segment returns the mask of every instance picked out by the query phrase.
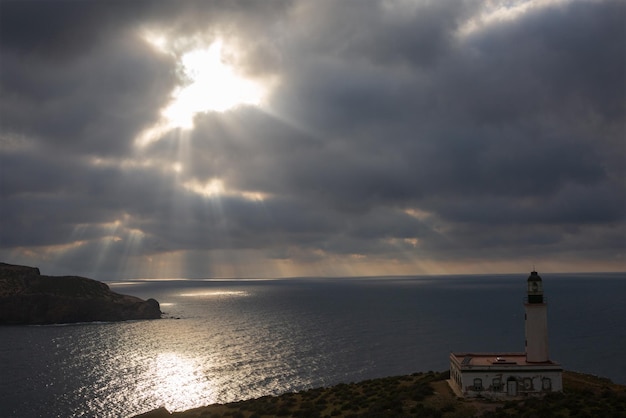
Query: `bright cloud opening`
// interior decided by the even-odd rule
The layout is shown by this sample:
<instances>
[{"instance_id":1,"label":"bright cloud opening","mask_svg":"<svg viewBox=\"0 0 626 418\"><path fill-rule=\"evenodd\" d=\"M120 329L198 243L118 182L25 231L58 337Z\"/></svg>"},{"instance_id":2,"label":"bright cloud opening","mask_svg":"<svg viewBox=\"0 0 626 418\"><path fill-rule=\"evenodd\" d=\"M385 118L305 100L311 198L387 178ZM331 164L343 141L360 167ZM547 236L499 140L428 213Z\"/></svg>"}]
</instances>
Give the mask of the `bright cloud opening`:
<instances>
[{"instance_id":1,"label":"bright cloud opening","mask_svg":"<svg viewBox=\"0 0 626 418\"><path fill-rule=\"evenodd\" d=\"M264 89L259 83L245 78L223 60L223 41L218 40L207 49L199 49L188 52L182 55L180 62L182 72L188 84L178 88L172 93L173 99L162 112L169 125L176 128L191 129L193 125L193 119L196 114L211 111L222 112L241 105L259 105L264 95Z\"/></svg>"},{"instance_id":2,"label":"bright cloud opening","mask_svg":"<svg viewBox=\"0 0 626 418\"><path fill-rule=\"evenodd\" d=\"M458 35L463 38L494 24L515 20L527 14L537 10L565 3L570 0L518 0L514 1L498 0L491 0L483 3L483 10L459 28Z\"/></svg>"},{"instance_id":3,"label":"bright cloud opening","mask_svg":"<svg viewBox=\"0 0 626 418\"><path fill-rule=\"evenodd\" d=\"M208 181L203 183L197 180L191 180L183 183L182 187L187 190L203 197L208 198L219 198L223 196L239 197L249 201L262 202L268 197L268 194L262 192L256 191L226 190L224 183L220 178L213 178Z\"/></svg>"},{"instance_id":4,"label":"bright cloud opening","mask_svg":"<svg viewBox=\"0 0 626 418\"><path fill-rule=\"evenodd\" d=\"M171 94L171 99L161 111L161 120L141 133L135 142L142 146L158 140L162 135L174 129L191 130L194 126L194 119L197 114L211 112L224 112L242 105L260 106L266 97L268 88L266 84L249 78L236 69L225 57L236 55L236 51L232 50L220 38L209 46L193 49L181 54L176 51L175 44L162 35L148 32L142 34L143 38L153 47L161 53L171 54L177 57L180 73L180 84Z\"/></svg>"},{"instance_id":5,"label":"bright cloud opening","mask_svg":"<svg viewBox=\"0 0 626 418\"><path fill-rule=\"evenodd\" d=\"M202 183L196 180L189 181L184 183L183 187L188 190L205 197L217 197L224 194L224 186L222 180L218 179L212 179L206 183Z\"/></svg>"}]
</instances>

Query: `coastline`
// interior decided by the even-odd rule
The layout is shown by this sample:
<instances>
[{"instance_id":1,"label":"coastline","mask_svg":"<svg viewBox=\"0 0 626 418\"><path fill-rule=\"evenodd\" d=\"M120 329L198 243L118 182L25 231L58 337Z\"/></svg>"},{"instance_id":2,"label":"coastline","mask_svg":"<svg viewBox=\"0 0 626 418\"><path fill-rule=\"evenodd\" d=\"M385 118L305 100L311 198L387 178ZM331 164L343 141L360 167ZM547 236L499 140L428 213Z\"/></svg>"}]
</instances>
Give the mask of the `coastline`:
<instances>
[{"instance_id":1,"label":"coastline","mask_svg":"<svg viewBox=\"0 0 626 418\"><path fill-rule=\"evenodd\" d=\"M570 416L584 412L589 416L617 416L626 412L626 385L615 384L609 379L572 371L563 371L564 392L548 394L542 398L519 398L495 401L480 398L466 399L458 397L448 385L449 372L431 372L367 380L356 383L343 383L331 387L314 389L223 404L215 404L178 412L170 412L164 407L138 415L132 418L185 418L228 417L255 418L281 416L306 417L393 417L402 416L439 417L488 417L515 416L534 412L544 416L552 416L561 413Z\"/></svg>"},{"instance_id":2,"label":"coastline","mask_svg":"<svg viewBox=\"0 0 626 418\"><path fill-rule=\"evenodd\" d=\"M115 322L132 320L159 319L162 315L159 302L151 298L144 300L137 297L112 291L108 285L100 281L78 276L43 276L38 268L4 263L0 263L0 325L43 325L100 322Z\"/></svg>"}]
</instances>

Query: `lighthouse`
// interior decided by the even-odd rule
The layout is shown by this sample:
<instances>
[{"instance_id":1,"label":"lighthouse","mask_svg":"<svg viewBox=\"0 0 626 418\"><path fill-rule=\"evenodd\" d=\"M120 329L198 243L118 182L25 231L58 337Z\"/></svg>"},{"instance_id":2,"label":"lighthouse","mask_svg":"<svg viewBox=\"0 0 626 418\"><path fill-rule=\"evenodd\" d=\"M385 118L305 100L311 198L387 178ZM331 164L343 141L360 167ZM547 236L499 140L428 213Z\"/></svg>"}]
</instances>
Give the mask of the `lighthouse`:
<instances>
[{"instance_id":1,"label":"lighthouse","mask_svg":"<svg viewBox=\"0 0 626 418\"><path fill-rule=\"evenodd\" d=\"M543 292L542 279L536 271L532 271L527 280L527 300L524 305L525 307L525 324L526 348L525 346L526 360L529 363L543 363L549 361L548 348L547 313L547 306L545 302Z\"/></svg>"},{"instance_id":2,"label":"lighthouse","mask_svg":"<svg viewBox=\"0 0 626 418\"><path fill-rule=\"evenodd\" d=\"M550 360L548 354L547 307L543 292L542 279L537 272L533 270L527 280L527 294L524 305L525 311L525 329L526 343L524 352L450 352L450 387L458 396L467 397L479 396L497 399L509 397L532 396L541 396L549 392L559 392L563 391L562 380L563 369L560 364Z\"/></svg>"}]
</instances>

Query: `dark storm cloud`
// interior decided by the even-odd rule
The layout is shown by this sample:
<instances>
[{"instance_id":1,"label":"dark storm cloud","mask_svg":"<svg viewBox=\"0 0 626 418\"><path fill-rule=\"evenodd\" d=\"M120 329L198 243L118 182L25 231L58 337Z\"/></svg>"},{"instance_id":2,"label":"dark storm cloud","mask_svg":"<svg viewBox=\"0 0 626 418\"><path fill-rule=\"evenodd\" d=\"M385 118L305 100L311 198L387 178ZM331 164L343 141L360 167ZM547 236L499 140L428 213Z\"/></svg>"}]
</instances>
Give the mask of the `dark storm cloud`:
<instances>
[{"instance_id":1,"label":"dark storm cloud","mask_svg":"<svg viewBox=\"0 0 626 418\"><path fill-rule=\"evenodd\" d=\"M173 89L172 62L148 50L138 42L117 41L105 45L96 52L89 52L69 62L64 61L58 64L42 62L36 57L22 56L18 54L2 53L2 71L0 80L3 93L0 103L4 128L10 131L25 133L40 141L42 145L66 150L70 148L72 153L81 152L103 154L118 154L127 152L132 143L129 139L138 134L144 126L157 119L158 106Z\"/></svg>"},{"instance_id":2,"label":"dark storm cloud","mask_svg":"<svg viewBox=\"0 0 626 418\"><path fill-rule=\"evenodd\" d=\"M72 55L79 54L101 42L105 42L111 32L122 29L141 15L141 9L146 9L148 2L139 0L128 2L113 1L109 2L75 1L2 1L0 17L0 39L4 48L26 52L30 55L40 55L52 60L65 59Z\"/></svg>"},{"instance_id":3,"label":"dark storm cloud","mask_svg":"<svg viewBox=\"0 0 626 418\"><path fill-rule=\"evenodd\" d=\"M137 26L160 26L179 33L189 33L211 31L217 28L235 30L243 32L262 30L268 19L281 12L281 7L288 3L284 0L259 2L235 1L224 0L218 1L188 0L175 1L165 0L143 0L121 1L30 0L25 2L9 0L3 0L0 15L0 40L5 48L30 54L42 56L52 60L65 59L75 55L79 55L92 48L98 48L100 43L106 43L110 38L128 30L133 30Z\"/></svg>"},{"instance_id":4,"label":"dark storm cloud","mask_svg":"<svg viewBox=\"0 0 626 418\"><path fill-rule=\"evenodd\" d=\"M158 192L169 187L164 184L167 180L153 172L141 170L95 167L83 160L71 157L41 153L13 153L0 156L2 179L2 216L11 222L3 223L3 232L0 236L0 247L58 245L67 244L78 238L75 234L78 229L89 232L93 238L99 224L121 219L125 213L132 213L138 216L147 215L152 209L151 205L159 200Z\"/></svg>"},{"instance_id":5,"label":"dark storm cloud","mask_svg":"<svg viewBox=\"0 0 626 418\"><path fill-rule=\"evenodd\" d=\"M424 73L418 69L405 80L398 81L393 63L388 67L389 73L339 60L316 65L302 76L304 80L295 87L304 89L293 95L313 123L331 137L335 148L341 149L337 142L347 142L345 154L334 155L341 163L325 158L326 166L333 173L325 184L347 191L340 179L350 186L350 199L363 198L373 189L383 196L395 189L401 199L430 195L448 195L452 198L475 194L550 195L569 183L591 184L607 180L606 149L615 137L603 138L607 126L617 128L616 134L623 133L623 95L624 61L615 59L624 53L624 40L620 35L623 21L623 7L616 3L594 4L570 4L566 9L556 8L534 14L510 25L502 25L449 45L432 71ZM359 194L357 178L364 179L363 194ZM316 182L304 175L305 188ZM582 53L578 53L579 39L585 40ZM362 159L364 153L379 162ZM392 153L391 164L384 157ZM407 48L405 55L410 56L413 51Z\"/></svg>"},{"instance_id":6,"label":"dark storm cloud","mask_svg":"<svg viewBox=\"0 0 626 418\"><path fill-rule=\"evenodd\" d=\"M224 2L147 0L124 2L0 2L0 191L2 198L2 255L54 245L72 247L55 261L86 271L111 264L109 271L124 274L124 257L186 252L196 261L202 252L217 250L255 250L274 260L323 261L325 256L361 256L392 260L485 261L547 256L560 260L607 261L614 269L624 252L625 102L626 7L621 1L569 2L533 8L513 19L495 21L460 36L465 25L484 10L484 2L330 1ZM197 114L193 132L171 132L142 148L135 145L137 134L154 124L180 78L176 61L186 48L221 36L239 47L239 57L231 57L246 74L277 79L269 97L270 109L243 107L223 113ZM137 34L142 30L156 30L179 41L171 55L153 51ZM218 179L226 191L220 196L205 196L196 189Z\"/></svg>"}]
</instances>

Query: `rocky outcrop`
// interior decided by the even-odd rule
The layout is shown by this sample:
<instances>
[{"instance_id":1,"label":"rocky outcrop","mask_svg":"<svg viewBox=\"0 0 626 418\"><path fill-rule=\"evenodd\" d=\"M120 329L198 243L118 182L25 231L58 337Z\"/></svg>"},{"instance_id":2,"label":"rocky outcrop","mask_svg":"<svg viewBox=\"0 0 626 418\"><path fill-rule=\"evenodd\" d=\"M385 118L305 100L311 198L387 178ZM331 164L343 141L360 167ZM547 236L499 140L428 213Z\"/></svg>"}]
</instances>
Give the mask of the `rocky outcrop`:
<instances>
[{"instance_id":1,"label":"rocky outcrop","mask_svg":"<svg viewBox=\"0 0 626 418\"><path fill-rule=\"evenodd\" d=\"M154 299L143 300L137 297L119 294L111 291L105 283L79 276L62 276L58 277L41 275L37 268L0 263L0 324L46 324L103 321L119 321L141 319L156 319L161 317L160 304Z\"/></svg>"}]
</instances>

